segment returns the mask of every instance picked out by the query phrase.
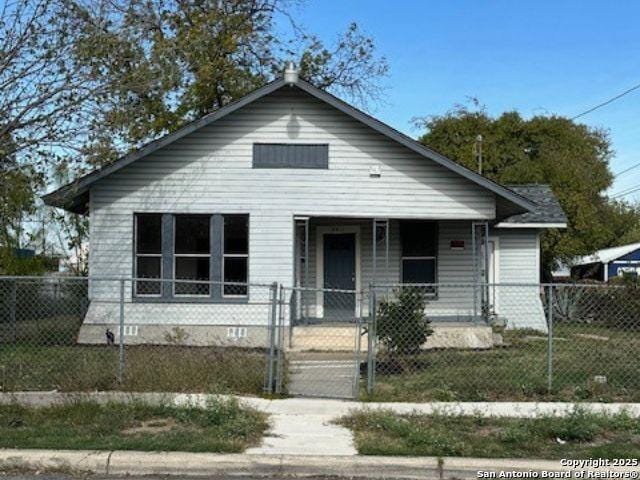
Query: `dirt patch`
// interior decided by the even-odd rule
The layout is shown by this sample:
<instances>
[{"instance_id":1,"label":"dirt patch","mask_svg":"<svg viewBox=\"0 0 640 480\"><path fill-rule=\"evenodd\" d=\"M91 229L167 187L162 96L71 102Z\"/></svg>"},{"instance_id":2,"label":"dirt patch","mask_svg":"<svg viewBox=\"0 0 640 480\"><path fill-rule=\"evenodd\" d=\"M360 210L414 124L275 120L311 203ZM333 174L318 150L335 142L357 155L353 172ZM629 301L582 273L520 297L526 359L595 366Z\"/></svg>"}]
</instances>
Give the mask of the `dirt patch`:
<instances>
[{"instance_id":1,"label":"dirt patch","mask_svg":"<svg viewBox=\"0 0 640 480\"><path fill-rule=\"evenodd\" d=\"M153 419L140 422L135 426L122 430L122 434L127 435L150 434L156 434L169 432L178 426L176 420L172 418L165 418L163 419Z\"/></svg>"},{"instance_id":2,"label":"dirt patch","mask_svg":"<svg viewBox=\"0 0 640 480\"><path fill-rule=\"evenodd\" d=\"M504 431L504 428L500 426L482 426L484 427L479 427L476 431L477 435L484 438L492 436L500 433Z\"/></svg>"}]
</instances>

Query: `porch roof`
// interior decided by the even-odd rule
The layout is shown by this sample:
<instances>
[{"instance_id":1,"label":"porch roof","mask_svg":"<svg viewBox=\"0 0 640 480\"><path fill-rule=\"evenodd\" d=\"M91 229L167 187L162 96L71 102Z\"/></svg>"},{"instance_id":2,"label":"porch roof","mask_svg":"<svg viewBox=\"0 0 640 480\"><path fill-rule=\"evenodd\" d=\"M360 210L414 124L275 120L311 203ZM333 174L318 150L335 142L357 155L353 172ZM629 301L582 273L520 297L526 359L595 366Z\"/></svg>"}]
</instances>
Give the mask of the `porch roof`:
<instances>
[{"instance_id":1,"label":"porch roof","mask_svg":"<svg viewBox=\"0 0 640 480\"><path fill-rule=\"evenodd\" d=\"M519 185L505 185L511 190L528 199L536 205L535 209L531 211L511 216L502 220L497 226L503 228L525 228L530 226L534 228L567 228L567 218L560 204L549 185L543 184L521 184Z\"/></svg>"}]
</instances>

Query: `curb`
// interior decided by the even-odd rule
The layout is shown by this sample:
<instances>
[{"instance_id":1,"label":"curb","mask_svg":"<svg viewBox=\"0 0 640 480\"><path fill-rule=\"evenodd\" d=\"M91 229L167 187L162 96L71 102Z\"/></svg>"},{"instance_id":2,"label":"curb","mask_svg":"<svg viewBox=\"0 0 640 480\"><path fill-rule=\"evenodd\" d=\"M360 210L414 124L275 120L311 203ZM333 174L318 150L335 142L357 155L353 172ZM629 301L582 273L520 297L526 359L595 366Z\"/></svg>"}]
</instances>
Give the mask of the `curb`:
<instances>
[{"instance_id":1,"label":"curb","mask_svg":"<svg viewBox=\"0 0 640 480\"><path fill-rule=\"evenodd\" d=\"M141 475L226 476L267 476L284 474L288 476L324 476L382 478L478 478L478 472L520 471L531 472L571 472L571 467L562 466L559 460L458 458L365 456L315 456L220 454L176 452L104 451L84 451L0 449L0 471L15 469L92 473L102 475ZM638 472L634 467L606 467L607 472ZM605 472L604 468L592 470L585 468L581 470Z\"/></svg>"}]
</instances>

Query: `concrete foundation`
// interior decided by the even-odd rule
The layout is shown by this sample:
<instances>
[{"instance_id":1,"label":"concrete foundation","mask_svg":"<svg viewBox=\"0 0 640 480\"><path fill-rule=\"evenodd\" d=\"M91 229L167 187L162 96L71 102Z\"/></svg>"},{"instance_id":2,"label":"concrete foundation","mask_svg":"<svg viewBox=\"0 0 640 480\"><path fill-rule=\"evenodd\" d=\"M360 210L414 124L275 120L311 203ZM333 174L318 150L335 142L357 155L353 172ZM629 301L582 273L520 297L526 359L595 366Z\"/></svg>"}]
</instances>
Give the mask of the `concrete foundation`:
<instances>
[{"instance_id":1,"label":"concrete foundation","mask_svg":"<svg viewBox=\"0 0 640 480\"><path fill-rule=\"evenodd\" d=\"M269 331L267 326L177 325L140 324L136 325L126 325L124 341L128 345L152 344L157 345L213 346L264 348L269 346ZM293 352L316 351L354 352L357 347L358 328L353 324L321 324L319 325L300 325L293 328L290 344L288 326L284 330L285 348ZM422 347L426 349L445 348L464 349L489 349L501 343L501 338L495 335L490 326L465 323L445 323L432 325L433 333ZM106 329L114 333L116 343L119 343L119 324L88 324L84 323L80 329L78 343L83 344L106 344ZM367 333L360 337L360 350L366 353L368 342Z\"/></svg>"}]
</instances>

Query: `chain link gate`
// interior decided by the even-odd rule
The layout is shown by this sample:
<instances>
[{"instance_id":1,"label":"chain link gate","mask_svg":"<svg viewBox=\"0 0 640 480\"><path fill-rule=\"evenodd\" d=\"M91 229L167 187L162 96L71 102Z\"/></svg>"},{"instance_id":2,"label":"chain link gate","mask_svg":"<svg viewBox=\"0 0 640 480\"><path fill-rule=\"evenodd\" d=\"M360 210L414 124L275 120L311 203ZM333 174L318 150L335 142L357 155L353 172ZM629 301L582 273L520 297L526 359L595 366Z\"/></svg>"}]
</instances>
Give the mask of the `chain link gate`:
<instances>
[{"instance_id":1,"label":"chain link gate","mask_svg":"<svg viewBox=\"0 0 640 480\"><path fill-rule=\"evenodd\" d=\"M363 293L347 290L318 289L280 286L277 301L277 311L271 320L271 345L269 349L272 378L270 392L309 397L342 398L359 398L362 352L363 315L368 309L363 309Z\"/></svg>"}]
</instances>

